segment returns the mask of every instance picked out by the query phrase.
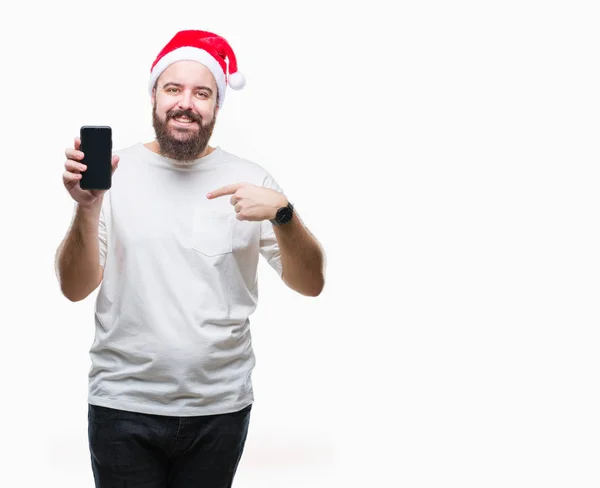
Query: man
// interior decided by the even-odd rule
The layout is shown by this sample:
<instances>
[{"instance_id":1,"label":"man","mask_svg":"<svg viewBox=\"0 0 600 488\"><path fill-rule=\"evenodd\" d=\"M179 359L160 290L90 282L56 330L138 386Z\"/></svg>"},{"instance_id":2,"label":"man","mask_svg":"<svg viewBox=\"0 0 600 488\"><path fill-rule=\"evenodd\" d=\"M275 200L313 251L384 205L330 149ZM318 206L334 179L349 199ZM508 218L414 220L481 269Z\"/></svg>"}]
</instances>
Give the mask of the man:
<instances>
[{"instance_id":1,"label":"man","mask_svg":"<svg viewBox=\"0 0 600 488\"><path fill-rule=\"evenodd\" d=\"M162 49L152 66L149 85L156 141L123 149L113 156L113 183L109 191L84 191L78 183L84 168L79 138L67 151L63 183L77 204L73 224L57 252L57 270L63 294L72 301L83 300L100 285L95 307L96 337L90 351L92 365L89 375L89 442L96 487L126 486L183 488L194 487L215 488L230 487L244 448L253 400L251 374L255 364L248 318L257 306L257 264L261 254L289 287L305 296L318 296L324 287L324 255L317 241L306 229L276 181L260 166L208 144L228 86L240 90L245 84L232 49L224 38L205 31L181 31Z\"/></svg>"}]
</instances>

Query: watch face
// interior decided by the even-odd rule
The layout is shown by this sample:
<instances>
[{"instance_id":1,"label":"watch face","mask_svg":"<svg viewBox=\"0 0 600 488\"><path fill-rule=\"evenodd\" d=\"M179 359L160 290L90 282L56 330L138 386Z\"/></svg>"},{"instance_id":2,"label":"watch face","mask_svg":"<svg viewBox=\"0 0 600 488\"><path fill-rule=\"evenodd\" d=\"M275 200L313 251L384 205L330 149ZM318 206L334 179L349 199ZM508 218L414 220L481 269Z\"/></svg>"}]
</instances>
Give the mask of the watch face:
<instances>
[{"instance_id":1,"label":"watch face","mask_svg":"<svg viewBox=\"0 0 600 488\"><path fill-rule=\"evenodd\" d=\"M278 222L282 224L286 223L290 221L292 217L292 211L289 207L284 207L278 210L276 218L277 222Z\"/></svg>"}]
</instances>

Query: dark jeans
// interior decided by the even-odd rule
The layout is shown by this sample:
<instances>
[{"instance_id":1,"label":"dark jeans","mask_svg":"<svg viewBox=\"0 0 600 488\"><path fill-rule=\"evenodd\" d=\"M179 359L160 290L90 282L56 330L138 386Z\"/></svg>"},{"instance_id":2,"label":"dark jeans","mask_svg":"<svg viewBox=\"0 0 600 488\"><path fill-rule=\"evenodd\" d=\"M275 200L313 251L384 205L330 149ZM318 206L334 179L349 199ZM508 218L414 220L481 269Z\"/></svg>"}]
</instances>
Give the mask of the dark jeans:
<instances>
[{"instance_id":1,"label":"dark jeans","mask_svg":"<svg viewBox=\"0 0 600 488\"><path fill-rule=\"evenodd\" d=\"M252 405L238 412L228 414L188 417L174 417L136 413L89 405L88 418L88 430L92 469L97 488L230 488L245 445Z\"/></svg>"}]
</instances>

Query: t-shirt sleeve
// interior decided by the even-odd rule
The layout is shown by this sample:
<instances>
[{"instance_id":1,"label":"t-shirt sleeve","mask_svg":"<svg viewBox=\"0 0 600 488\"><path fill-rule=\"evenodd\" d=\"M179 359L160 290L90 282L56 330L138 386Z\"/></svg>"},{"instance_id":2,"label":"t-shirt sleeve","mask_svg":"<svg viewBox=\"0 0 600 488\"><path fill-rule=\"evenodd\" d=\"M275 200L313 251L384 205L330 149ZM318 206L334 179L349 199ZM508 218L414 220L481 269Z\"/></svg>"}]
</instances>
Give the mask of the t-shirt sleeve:
<instances>
[{"instance_id":1,"label":"t-shirt sleeve","mask_svg":"<svg viewBox=\"0 0 600 488\"><path fill-rule=\"evenodd\" d=\"M109 197L105 194L100 214L98 230L99 246L99 258L100 264L104 269L107 255L107 229L106 218L107 206L106 204Z\"/></svg>"},{"instance_id":2,"label":"t-shirt sleeve","mask_svg":"<svg viewBox=\"0 0 600 488\"><path fill-rule=\"evenodd\" d=\"M260 254L265 258L268 263L279 275L281 277L283 272L281 260L280 250L273 227L273 225L268 219L260 222L261 227L260 248ZM282 189L271 175L267 173L261 186L273 189L285 195Z\"/></svg>"}]
</instances>

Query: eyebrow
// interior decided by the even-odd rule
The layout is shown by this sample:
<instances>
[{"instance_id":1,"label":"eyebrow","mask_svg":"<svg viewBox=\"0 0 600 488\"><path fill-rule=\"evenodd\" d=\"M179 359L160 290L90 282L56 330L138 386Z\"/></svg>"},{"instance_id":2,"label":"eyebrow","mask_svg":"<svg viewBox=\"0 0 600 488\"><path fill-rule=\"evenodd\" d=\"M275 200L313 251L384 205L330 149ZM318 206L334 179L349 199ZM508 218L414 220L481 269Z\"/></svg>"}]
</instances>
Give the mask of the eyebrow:
<instances>
[{"instance_id":1,"label":"eyebrow","mask_svg":"<svg viewBox=\"0 0 600 488\"><path fill-rule=\"evenodd\" d=\"M163 88L165 88L169 86L173 86L175 87L182 88L183 86L182 84L174 82L168 82L164 84L163 83ZM208 91L211 95L213 94L213 90L210 88L206 86L196 86L195 89L200 89Z\"/></svg>"}]
</instances>

